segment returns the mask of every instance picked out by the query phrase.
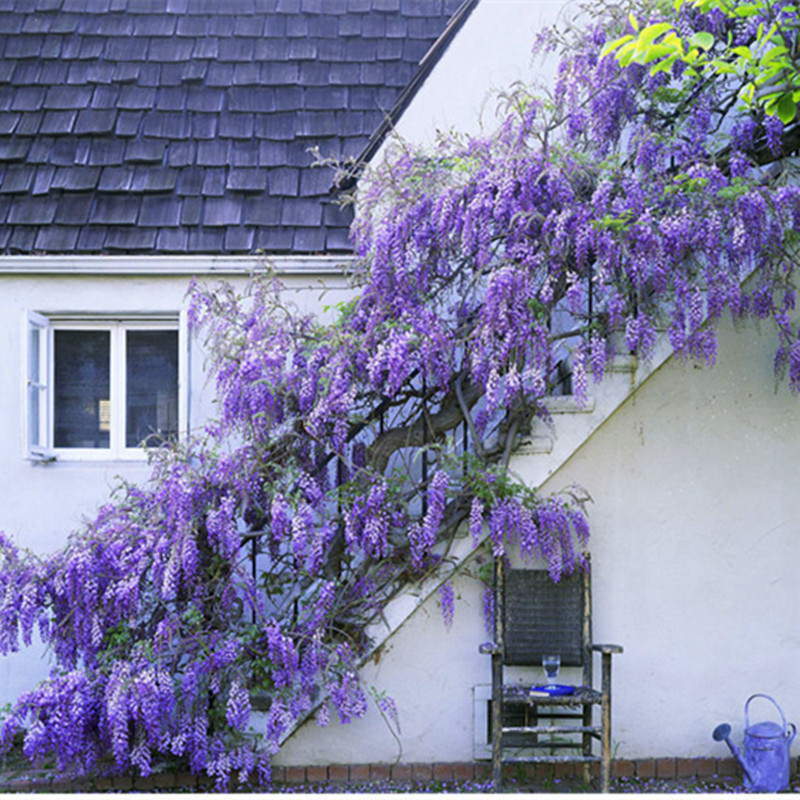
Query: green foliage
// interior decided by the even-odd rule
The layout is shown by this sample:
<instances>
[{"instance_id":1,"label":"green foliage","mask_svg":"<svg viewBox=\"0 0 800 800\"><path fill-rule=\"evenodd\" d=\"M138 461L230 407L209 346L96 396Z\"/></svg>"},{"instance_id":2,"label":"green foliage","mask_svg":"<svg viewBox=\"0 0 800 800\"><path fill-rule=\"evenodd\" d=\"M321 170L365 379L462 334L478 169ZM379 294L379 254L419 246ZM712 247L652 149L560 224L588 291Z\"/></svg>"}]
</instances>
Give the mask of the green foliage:
<instances>
[{"instance_id":1,"label":"green foliage","mask_svg":"<svg viewBox=\"0 0 800 800\"><path fill-rule=\"evenodd\" d=\"M637 64L649 66L651 74L670 71L679 62L684 66L683 79L693 84L702 79L728 77L740 82L739 97L747 106L763 108L765 114L777 116L785 125L795 120L800 99L800 79L795 42L798 25L795 5L773 3L766 0L743 4L724 0L674 0L669 19L661 20L643 26L633 14L628 17L631 31L608 43L601 55L613 54L622 66ZM759 21L756 32L749 44L737 44L730 33L722 39L707 31L700 31L687 38L680 34L678 23L681 14L692 12L705 14L713 10L733 22L744 23L755 18Z\"/></svg>"}]
</instances>

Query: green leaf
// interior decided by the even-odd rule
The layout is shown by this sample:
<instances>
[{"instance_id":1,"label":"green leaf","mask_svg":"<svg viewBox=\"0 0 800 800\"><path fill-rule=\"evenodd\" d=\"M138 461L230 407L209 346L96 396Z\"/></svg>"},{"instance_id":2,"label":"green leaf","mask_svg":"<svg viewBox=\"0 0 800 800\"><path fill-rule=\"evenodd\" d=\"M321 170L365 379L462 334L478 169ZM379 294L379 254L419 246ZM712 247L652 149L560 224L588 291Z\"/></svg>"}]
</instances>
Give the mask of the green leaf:
<instances>
[{"instance_id":1,"label":"green leaf","mask_svg":"<svg viewBox=\"0 0 800 800\"><path fill-rule=\"evenodd\" d=\"M713 47L715 40L713 34L702 31L697 33L696 33L691 37L689 41L691 45L707 51Z\"/></svg>"},{"instance_id":2,"label":"green leaf","mask_svg":"<svg viewBox=\"0 0 800 800\"><path fill-rule=\"evenodd\" d=\"M752 60L753 57L750 48L746 46L737 46L731 50L732 53L748 60Z\"/></svg>"},{"instance_id":3,"label":"green leaf","mask_svg":"<svg viewBox=\"0 0 800 800\"><path fill-rule=\"evenodd\" d=\"M639 24L635 17L631 12L628 17L629 22L634 31L639 32Z\"/></svg>"},{"instance_id":4,"label":"green leaf","mask_svg":"<svg viewBox=\"0 0 800 800\"><path fill-rule=\"evenodd\" d=\"M659 36L667 31L672 30L673 26L669 23L665 22L661 22L649 26L643 29L642 30L639 35L639 40L640 46L645 46L649 45Z\"/></svg>"},{"instance_id":5,"label":"green leaf","mask_svg":"<svg viewBox=\"0 0 800 800\"><path fill-rule=\"evenodd\" d=\"M651 63L651 62L674 54L674 49L668 46L661 44L657 44L651 46L647 51L640 63L645 64Z\"/></svg>"},{"instance_id":6,"label":"green leaf","mask_svg":"<svg viewBox=\"0 0 800 800\"><path fill-rule=\"evenodd\" d=\"M779 118L785 125L790 123L795 119L797 107L795 101L790 93L786 93L781 98L777 104L777 115Z\"/></svg>"},{"instance_id":7,"label":"green leaf","mask_svg":"<svg viewBox=\"0 0 800 800\"><path fill-rule=\"evenodd\" d=\"M670 70L678 57L677 55L673 54L651 67L650 74L654 75L660 72L664 72Z\"/></svg>"},{"instance_id":8,"label":"green leaf","mask_svg":"<svg viewBox=\"0 0 800 800\"><path fill-rule=\"evenodd\" d=\"M601 51L601 57L607 55L617 49L622 45L630 41L634 38L632 34L627 34L611 42L606 44Z\"/></svg>"},{"instance_id":9,"label":"green leaf","mask_svg":"<svg viewBox=\"0 0 800 800\"><path fill-rule=\"evenodd\" d=\"M635 40L627 43L619 50L616 56L621 66L626 67L631 63L635 53L636 42Z\"/></svg>"},{"instance_id":10,"label":"green leaf","mask_svg":"<svg viewBox=\"0 0 800 800\"><path fill-rule=\"evenodd\" d=\"M773 23L770 28L767 34L764 36L759 35L758 40L759 42L772 40L778 31L777 24ZM762 26L760 24L759 28L760 32L762 30Z\"/></svg>"},{"instance_id":11,"label":"green leaf","mask_svg":"<svg viewBox=\"0 0 800 800\"><path fill-rule=\"evenodd\" d=\"M734 66L727 62L723 60L719 59L714 59L711 63L711 65L718 74L735 74L737 70Z\"/></svg>"},{"instance_id":12,"label":"green leaf","mask_svg":"<svg viewBox=\"0 0 800 800\"><path fill-rule=\"evenodd\" d=\"M759 13L760 9L758 5L754 4L741 4L734 9L733 14L740 17L749 17L754 16Z\"/></svg>"},{"instance_id":13,"label":"green leaf","mask_svg":"<svg viewBox=\"0 0 800 800\"><path fill-rule=\"evenodd\" d=\"M779 45L772 48L763 55L760 60L760 64L765 65L769 64L780 56L789 52L787 46ZM786 62L785 58L783 62Z\"/></svg>"}]
</instances>

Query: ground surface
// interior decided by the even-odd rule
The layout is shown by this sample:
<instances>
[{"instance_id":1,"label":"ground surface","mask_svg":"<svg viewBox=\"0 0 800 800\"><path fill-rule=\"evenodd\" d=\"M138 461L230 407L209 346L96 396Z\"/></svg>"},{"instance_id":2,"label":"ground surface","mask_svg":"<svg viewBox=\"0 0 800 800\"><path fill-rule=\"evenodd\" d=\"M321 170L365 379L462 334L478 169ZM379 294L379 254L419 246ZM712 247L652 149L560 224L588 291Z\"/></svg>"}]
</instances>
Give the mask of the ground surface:
<instances>
[{"instance_id":1,"label":"ground surface","mask_svg":"<svg viewBox=\"0 0 800 800\"><path fill-rule=\"evenodd\" d=\"M32 772L17 770L7 770L0 774L0 792L38 793L73 792L127 793L144 791L158 793L213 793L217 791L212 783L189 784L176 780L150 782L146 787L118 779L78 780L64 780L46 771ZM492 792L491 782L481 781L447 782L419 782L376 781L343 784L339 782L274 785L268 788L230 786L228 791L253 793L320 794L332 793L379 794L427 793L440 794L487 794ZM738 778L722 776L711 776L703 779L696 778L679 780L623 778L612 780L612 793L720 793L727 794L744 792L744 788ZM536 783L508 782L503 788L503 793L597 793L597 784L587 785L578 780L554 778ZM800 792L800 778L795 778L790 785L788 792Z\"/></svg>"},{"instance_id":2,"label":"ground surface","mask_svg":"<svg viewBox=\"0 0 800 800\"><path fill-rule=\"evenodd\" d=\"M147 778L125 776L71 779L58 775L52 765L44 764L40 770L33 770L17 749L0 761L0 792L47 793L95 792L100 793L215 793L217 789L212 781L167 768ZM412 780L333 781L309 783L286 783L263 787L230 785L228 792L306 794L346 793L367 794L437 793L442 794L487 794L493 792L490 780L475 780L462 781ZM745 792L740 775L713 774L700 777L673 779L660 778L622 777L612 779L612 793L659 793L728 794ZM596 780L588 784L577 778L550 777L541 779L509 779L503 787L503 794L531 793L597 793L600 787ZM800 774L793 774L787 792L800 793Z\"/></svg>"}]
</instances>

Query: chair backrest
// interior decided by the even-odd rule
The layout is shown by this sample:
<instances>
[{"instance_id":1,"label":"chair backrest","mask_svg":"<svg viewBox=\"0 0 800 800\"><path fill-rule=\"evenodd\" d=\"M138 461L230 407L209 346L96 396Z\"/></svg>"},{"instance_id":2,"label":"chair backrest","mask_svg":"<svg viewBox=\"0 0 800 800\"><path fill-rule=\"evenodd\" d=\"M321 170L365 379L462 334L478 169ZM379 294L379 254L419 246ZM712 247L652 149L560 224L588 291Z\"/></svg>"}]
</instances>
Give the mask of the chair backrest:
<instances>
[{"instance_id":1,"label":"chair backrest","mask_svg":"<svg viewBox=\"0 0 800 800\"><path fill-rule=\"evenodd\" d=\"M503 629L503 662L508 665L540 666L543 655L560 655L562 666L584 666L585 682L591 682L591 619L590 574L588 564L586 570L578 570L555 584L545 570L517 569L506 569L503 576L504 596L502 601L504 622Z\"/></svg>"}]
</instances>

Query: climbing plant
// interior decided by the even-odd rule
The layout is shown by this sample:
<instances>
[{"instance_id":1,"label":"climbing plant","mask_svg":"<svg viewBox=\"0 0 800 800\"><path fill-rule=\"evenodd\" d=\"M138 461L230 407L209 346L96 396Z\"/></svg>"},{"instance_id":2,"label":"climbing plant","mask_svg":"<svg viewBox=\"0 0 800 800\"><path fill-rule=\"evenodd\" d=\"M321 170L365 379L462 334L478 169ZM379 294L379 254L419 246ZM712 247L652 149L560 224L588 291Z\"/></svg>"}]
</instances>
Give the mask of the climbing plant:
<instances>
[{"instance_id":1,"label":"climbing plant","mask_svg":"<svg viewBox=\"0 0 800 800\"><path fill-rule=\"evenodd\" d=\"M800 98L800 73L798 69L797 12L796 5L765 0L743 3L733 0L692 0L689 10L682 15L685 0L675 0L670 14L658 15L643 26L633 13L628 18L630 29L604 47L602 54L613 53L622 65L636 63L649 66L651 74L672 69L679 61L683 80L696 82L732 76L734 84L739 84L739 100L751 106L762 107L767 115L775 115L785 124L793 123L797 114L797 103ZM683 21L694 11L704 12L706 19L704 27L694 28Z\"/></svg>"},{"instance_id":2,"label":"climbing plant","mask_svg":"<svg viewBox=\"0 0 800 800\"><path fill-rule=\"evenodd\" d=\"M528 558L545 559L554 580L579 566L588 535L583 493L576 489L548 497L514 479L509 460L537 417L547 420L545 396L566 386L581 402L618 353L647 357L663 330L677 355L713 365L717 354L714 323L725 315L773 320L777 331L776 367L800 391L800 345L792 317L800 197L787 156L796 130L756 105L742 106L737 99L745 76L721 70L698 79L679 58L660 69L617 60L606 43L633 34L627 8L593 7L585 25L542 33L535 48L559 64L550 94L521 88L503 97L503 122L491 137L443 137L433 150L400 143L385 161L358 174L352 300L335 309L335 321L325 324L292 308L274 275L259 278L241 295L229 287L191 289L190 318L195 335L205 337L218 395L219 418L186 442L154 451L152 479L145 485L122 485L101 511L52 556L35 556L3 536L0 552L0 651L9 653L39 634L52 650L51 677L17 700L1 731L5 747L19 736L30 760L53 758L62 771L151 770L155 759L172 756L226 784L230 779L269 778L270 759L295 725L306 719L352 721L368 708L357 670L369 650L368 625L398 591L432 573L446 581L450 541L460 528L501 556L512 543ZM757 14L744 25L712 4L661 11L639 7L634 18L650 25L665 14L689 41L706 32L745 48L758 39ZM450 619L454 594L445 581L439 598ZM397 714L389 697L374 695L390 722ZM786 7L779 20L794 30L794 10Z\"/></svg>"}]
</instances>

